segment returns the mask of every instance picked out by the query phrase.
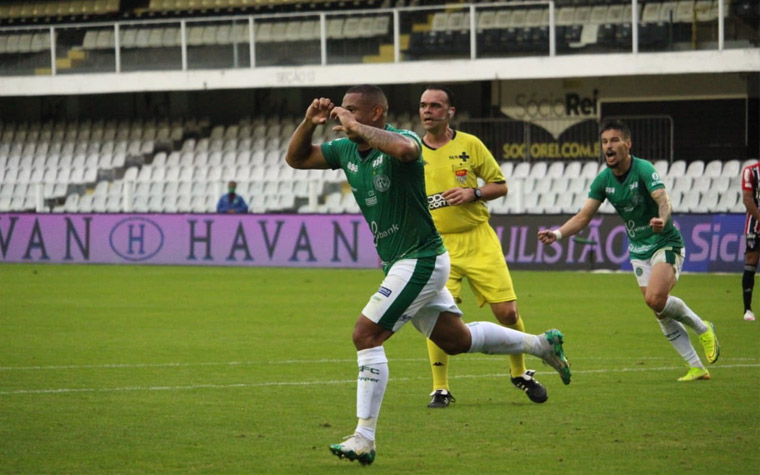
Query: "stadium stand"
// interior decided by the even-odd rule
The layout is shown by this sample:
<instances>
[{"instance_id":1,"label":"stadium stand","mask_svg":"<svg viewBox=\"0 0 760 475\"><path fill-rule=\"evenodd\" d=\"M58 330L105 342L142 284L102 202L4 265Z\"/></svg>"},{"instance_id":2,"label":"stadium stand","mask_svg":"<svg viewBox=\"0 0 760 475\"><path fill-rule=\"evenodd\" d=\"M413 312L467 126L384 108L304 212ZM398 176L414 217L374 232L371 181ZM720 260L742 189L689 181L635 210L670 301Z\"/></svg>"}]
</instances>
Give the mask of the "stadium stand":
<instances>
[{"instance_id":1,"label":"stadium stand","mask_svg":"<svg viewBox=\"0 0 760 475\"><path fill-rule=\"evenodd\" d=\"M309 212L330 213L359 212L340 170L293 170L284 163L285 148L296 124L296 117L274 118L257 117L244 119L229 125L212 124L204 120L87 120L79 122L5 123L0 130L0 211L109 212L212 212L226 182L236 179L239 193L249 202L251 212ZM601 168L597 161L535 162L519 161L500 164L511 188L508 197L487 203L493 213L575 213L586 198L588 185ZM657 160L655 165L671 193L675 210L682 212L744 212L740 196L740 171L744 164L737 161L673 161ZM406 128L414 128L408 112L389 117ZM336 134L321 126L316 135L318 141L332 140ZM607 213L615 211L605 204L600 211Z\"/></svg>"},{"instance_id":2,"label":"stadium stand","mask_svg":"<svg viewBox=\"0 0 760 475\"><path fill-rule=\"evenodd\" d=\"M112 17L120 11L120 0L76 0L72 1L13 1L0 3L0 22L12 24L16 23L47 22L70 20L104 19Z\"/></svg>"},{"instance_id":3,"label":"stadium stand","mask_svg":"<svg viewBox=\"0 0 760 475\"><path fill-rule=\"evenodd\" d=\"M359 211L339 171L297 171L285 166L282 154L298 119L254 117L224 125L196 119L109 119L36 123L8 122L0 124L0 211L111 212L138 211L165 212L212 212L226 180L237 180L239 193L245 196L252 212L354 212ZM58 73L113 70L115 45L119 42L122 71L181 68L182 24L186 31L188 68L228 68L233 50L236 66L249 67L250 28L249 16L215 18L211 15L299 12L299 16L265 15L255 18L256 66L310 64L320 61L320 19L315 12L326 11L326 43L331 62L382 62L393 56L392 14L372 9L421 4L399 1L152 0L143 2L121 2L117 0L3 2L0 6L0 22L14 27L0 32L0 72L50 74L51 40L55 40ZM439 1L423 3L438 8L404 16L399 46L408 58L446 58L470 55L470 25L476 24L476 47L480 55L541 55L549 53L549 9L542 5L481 2L475 16L460 5ZM586 198L587 186L600 169L597 161L531 162L503 162L501 166L512 190L508 197L487 203L494 213L567 213L576 212ZM609 52L632 49L632 9L629 0L556 0L557 48L565 52ZM677 212L743 212L738 180L743 164L737 160L676 161L657 160L654 165L670 190ZM700 27L715 29L719 15L717 0L645 1L636 19L642 51L668 50L677 42L692 42ZM729 30L739 37L742 23L756 24L759 16L757 0L729 1L722 15L732 21ZM68 21L85 22L60 29L52 39L49 29L15 27ZM413 113L400 113L390 121L403 128L414 128ZM319 140L330 140L335 135L323 127L318 133ZM363 8L358 14L342 15L339 10ZM104 20L122 19L118 29ZM86 21L102 22L88 29ZM149 23L132 20L149 16ZM602 212L615 212L605 203Z\"/></svg>"},{"instance_id":4,"label":"stadium stand","mask_svg":"<svg viewBox=\"0 0 760 475\"><path fill-rule=\"evenodd\" d=\"M555 3L557 50L564 52L603 52L631 50L632 45L632 6L629 0L609 0L605 1L587 0L560 0ZM487 56L549 54L549 10L547 6L518 4L484 9L477 12L476 24L478 55ZM638 11L639 45L642 50L651 51L671 48L678 44L692 42L692 32L710 31L716 27L718 16L718 0L682 0L677 2L644 2ZM469 22L469 13L450 9L431 14L428 22L414 25L405 53L414 58L434 56L451 57L469 53L469 31L462 31L463 25ZM725 9L724 16L738 33L741 23L757 21L757 5L748 0L730 3L731 7Z\"/></svg>"},{"instance_id":5,"label":"stadium stand","mask_svg":"<svg viewBox=\"0 0 760 475\"><path fill-rule=\"evenodd\" d=\"M170 17L249 13L255 14L260 13L285 12L311 10L338 10L356 8L387 8L405 2L399 1L355 0L351 2L332 0L151 0L132 2L122 2L118 0L39 0L23 1L17 0L0 3L0 24L54 23L64 21L77 21L100 20L119 17L136 18L147 16ZM418 4L413 1L408 4Z\"/></svg>"},{"instance_id":6,"label":"stadium stand","mask_svg":"<svg viewBox=\"0 0 760 475\"><path fill-rule=\"evenodd\" d=\"M145 70L243 68L252 67L251 56L255 56L256 67L320 64L320 12L325 12L328 63L392 62L395 54L391 11L378 9L419 4L419 2L366 1L182 0L153 0L149 2L120 2L116 0L84 0L55 2L12 2L0 5L0 23L23 26L74 21L79 23L56 30L56 69L58 73L114 71L117 56L121 59L120 71ZM557 0L556 5L556 50L562 53L604 53L632 50L632 7L628 0ZM475 2L479 7L474 17L477 56L483 57L550 55L549 8L543 5L535 5ZM717 40L718 0L684 0L676 2L644 2L637 15L640 51L685 50L711 48ZM411 10L401 15L399 45L404 60L470 57L470 10L466 7L439 1L424 2L424 7L440 10ZM50 55L51 39L48 29L0 31L0 73L51 75ZM757 1L737 0L724 10L727 40L748 46L757 44ZM115 30L114 26L88 22L120 20L120 55L115 55ZM182 61L180 20L186 22L187 61ZM249 17L255 19L255 52L251 52ZM299 14L291 17L269 15L284 12ZM360 7L361 13L345 14Z\"/></svg>"}]
</instances>

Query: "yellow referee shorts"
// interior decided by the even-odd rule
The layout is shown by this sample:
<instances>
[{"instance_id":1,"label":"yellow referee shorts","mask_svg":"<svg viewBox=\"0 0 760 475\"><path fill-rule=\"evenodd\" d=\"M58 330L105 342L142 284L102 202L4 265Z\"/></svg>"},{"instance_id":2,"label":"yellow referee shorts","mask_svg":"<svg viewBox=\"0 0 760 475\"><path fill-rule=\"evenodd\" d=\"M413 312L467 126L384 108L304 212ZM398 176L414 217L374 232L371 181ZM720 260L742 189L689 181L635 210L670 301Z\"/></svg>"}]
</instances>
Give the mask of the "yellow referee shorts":
<instances>
[{"instance_id":1,"label":"yellow referee shorts","mask_svg":"<svg viewBox=\"0 0 760 475\"><path fill-rule=\"evenodd\" d=\"M458 233L442 234L443 240L451 258L451 270L446 286L458 303L462 301L461 297L462 279L466 277L479 305L512 301L517 299L510 274L506 263L498 236L487 221L466 232Z\"/></svg>"}]
</instances>

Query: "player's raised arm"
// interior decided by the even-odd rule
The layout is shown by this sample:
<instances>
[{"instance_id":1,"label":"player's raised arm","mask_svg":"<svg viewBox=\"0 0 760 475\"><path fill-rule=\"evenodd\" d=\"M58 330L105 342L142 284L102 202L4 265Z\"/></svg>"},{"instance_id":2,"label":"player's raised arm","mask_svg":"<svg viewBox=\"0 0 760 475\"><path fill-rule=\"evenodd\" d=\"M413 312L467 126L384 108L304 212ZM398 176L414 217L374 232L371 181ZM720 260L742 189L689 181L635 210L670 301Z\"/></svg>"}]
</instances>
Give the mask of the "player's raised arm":
<instances>
[{"instance_id":1,"label":"player's raised arm","mask_svg":"<svg viewBox=\"0 0 760 475\"><path fill-rule=\"evenodd\" d=\"M324 98L314 99L307 109L304 119L298 126L291 137L286 154L286 162L292 167L298 169L327 169L329 167L321 151L321 147L312 143L312 139L314 131L318 125L325 124L334 105L330 99Z\"/></svg>"},{"instance_id":2,"label":"player's raised arm","mask_svg":"<svg viewBox=\"0 0 760 475\"><path fill-rule=\"evenodd\" d=\"M663 231L666 223L670 220L672 209L669 197L665 189L663 188L659 188L650 194L658 206L658 217L653 217L650 221L650 225L655 233L659 233Z\"/></svg>"},{"instance_id":3,"label":"player's raised arm","mask_svg":"<svg viewBox=\"0 0 760 475\"><path fill-rule=\"evenodd\" d=\"M351 108L335 107L330 114L331 118L338 120L341 123L332 129L344 133L349 137L358 137L371 147L404 162L414 161L420 157L421 149L417 142L401 134L371 125L366 125L357 121ZM382 108L378 106L371 112L375 114L383 114Z\"/></svg>"},{"instance_id":4,"label":"player's raised arm","mask_svg":"<svg viewBox=\"0 0 760 475\"><path fill-rule=\"evenodd\" d=\"M538 239L545 244L550 244L555 241L575 234L586 228L593 217L601 206L601 202L592 198L588 198L580 211L566 222L557 230L542 230L538 232Z\"/></svg>"}]
</instances>

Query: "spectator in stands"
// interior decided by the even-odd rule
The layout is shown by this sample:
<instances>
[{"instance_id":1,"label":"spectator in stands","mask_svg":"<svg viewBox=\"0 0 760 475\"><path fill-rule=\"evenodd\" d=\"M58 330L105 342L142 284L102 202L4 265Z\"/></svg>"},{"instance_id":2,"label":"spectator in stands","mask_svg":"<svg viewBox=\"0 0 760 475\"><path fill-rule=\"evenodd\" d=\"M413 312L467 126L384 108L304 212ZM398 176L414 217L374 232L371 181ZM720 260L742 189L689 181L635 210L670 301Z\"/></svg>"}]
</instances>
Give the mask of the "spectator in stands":
<instances>
[{"instance_id":1,"label":"spectator in stands","mask_svg":"<svg viewBox=\"0 0 760 475\"><path fill-rule=\"evenodd\" d=\"M422 147L419 137L411 131L396 129L386 123L388 104L385 94L378 86L365 85L349 88L340 107L327 98L314 99L308 107L304 118L292 135L286 155L287 164L298 169L343 169L361 210L371 229L386 277L363 309L355 324L353 335L359 371L357 386L357 425L355 433L341 443L331 445L330 450L336 456L369 465L374 461L376 424L389 376L388 363L383 344L408 321L448 353L481 352L488 354L513 354L526 352L539 357L557 370L566 385L570 382L570 368L562 348L562 334L556 329L540 335L531 335L487 322L463 323L460 311L445 284L450 268L449 257L429 212L424 186L424 164L421 154ZM345 133L347 137L316 145L312 144L315 128L329 118L339 122L332 130Z\"/></svg>"},{"instance_id":2,"label":"spectator in stands","mask_svg":"<svg viewBox=\"0 0 760 475\"><path fill-rule=\"evenodd\" d=\"M702 320L680 299L669 294L678 280L685 257L684 241L678 229L673 225L670 200L659 175L651 162L630 155L632 145L630 129L622 121L604 121L601 128L601 147L608 166L591 182L589 196L581 210L558 229L538 231L538 239L547 245L577 233L586 227L605 199L609 200L626 224L631 264L646 304L653 310L665 336L690 367L686 374L677 381L710 380L710 374L701 361L690 341L684 325L698 333L708 364L716 362L720 353L720 346L712 323Z\"/></svg>"},{"instance_id":3,"label":"spectator in stands","mask_svg":"<svg viewBox=\"0 0 760 475\"><path fill-rule=\"evenodd\" d=\"M218 202L217 207L217 213L246 213L248 209L248 206L242 196L236 194L236 187L237 185L235 181L230 181L228 184L228 193L223 195Z\"/></svg>"},{"instance_id":4,"label":"spectator in stands","mask_svg":"<svg viewBox=\"0 0 760 475\"><path fill-rule=\"evenodd\" d=\"M760 257L760 242L758 242L758 233L760 233L760 211L757 206L760 201L760 161L744 168L742 172L742 187L743 201L747 211L744 233L746 237L745 263L742 282L744 310L744 321L755 321L755 316L751 308L752 297L755 280L755 275Z\"/></svg>"},{"instance_id":5,"label":"spectator in stands","mask_svg":"<svg viewBox=\"0 0 760 475\"><path fill-rule=\"evenodd\" d=\"M507 195L508 187L498 164L488 149L477 137L451 128L450 123L456 111L452 93L448 88L429 85L421 95L419 106L420 119L426 132L422 140L426 187L430 210L435 224L451 257L451 270L446 286L457 302L461 302L462 280L466 277L479 305L488 303L499 324L524 332L524 325L517 308L517 299L500 241L489 222L489 212L485 202ZM448 376L448 355L428 338L427 344L433 379L430 408L445 408L455 400L450 391ZM523 390L533 402L542 403L547 400L547 390L533 377L535 371L526 369L524 354L514 354L509 356L511 381L517 388ZM486 182L482 187L478 187L478 178Z\"/></svg>"}]
</instances>

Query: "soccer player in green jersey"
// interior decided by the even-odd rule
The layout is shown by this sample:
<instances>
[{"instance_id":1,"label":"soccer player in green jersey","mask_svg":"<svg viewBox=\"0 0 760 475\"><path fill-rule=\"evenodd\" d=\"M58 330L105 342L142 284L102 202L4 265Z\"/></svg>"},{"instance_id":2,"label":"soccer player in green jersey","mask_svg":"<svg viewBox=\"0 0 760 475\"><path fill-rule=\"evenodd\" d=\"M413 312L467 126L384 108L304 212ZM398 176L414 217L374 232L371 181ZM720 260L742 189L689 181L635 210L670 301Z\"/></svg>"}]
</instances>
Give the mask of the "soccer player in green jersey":
<instances>
[{"instance_id":1,"label":"soccer player in green jersey","mask_svg":"<svg viewBox=\"0 0 760 475\"><path fill-rule=\"evenodd\" d=\"M357 426L354 433L341 443L331 444L330 449L335 456L368 465L374 461L376 422L389 377L389 371L383 343L409 321L422 333L449 354L476 352L491 354L527 353L538 357L557 370L564 384L570 384L570 369L562 347L562 334L557 330L550 330L541 335L528 334L488 322L463 323L460 310L445 286L450 268L449 256L428 210L420 139L414 132L396 129L386 123L388 104L383 91L376 86L364 85L351 88L345 93L341 106L335 106L329 98L315 98L308 107L304 118L292 135L286 155L287 164L298 169L342 169L373 235L376 249L382 261L385 277L377 291L372 295L356 321L353 333L359 371L357 385ZM317 125L325 123L330 118L339 123L332 129L345 133L346 137L319 145L312 144L313 133Z\"/></svg>"},{"instance_id":2,"label":"soccer player in green jersey","mask_svg":"<svg viewBox=\"0 0 760 475\"><path fill-rule=\"evenodd\" d=\"M718 360L720 348L712 323L702 320L680 299L670 294L680 275L685 256L684 242L680 233L672 222L670 201L662 181L653 165L647 161L630 155L632 145L630 129L621 121L606 121L601 128L601 147L604 153L607 166L592 182L588 199L581 210L556 230L543 230L538 232L538 239L546 245L577 233L586 227L605 199L609 200L624 222L629 240L629 254L636 278L646 303L654 312L665 336L688 364L690 370L677 381L708 380L710 375L691 344L685 325L696 332L703 347L707 361L711 364Z\"/></svg>"}]
</instances>

